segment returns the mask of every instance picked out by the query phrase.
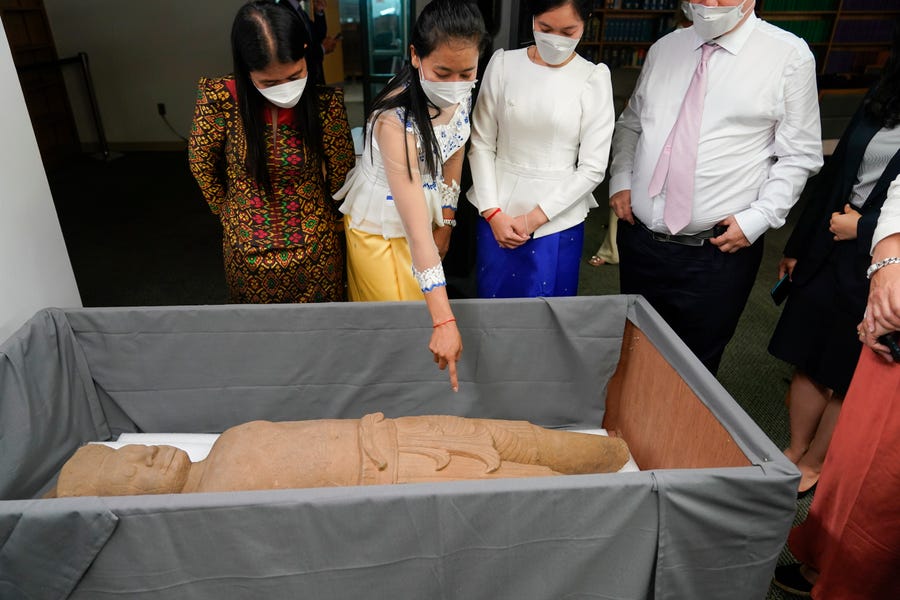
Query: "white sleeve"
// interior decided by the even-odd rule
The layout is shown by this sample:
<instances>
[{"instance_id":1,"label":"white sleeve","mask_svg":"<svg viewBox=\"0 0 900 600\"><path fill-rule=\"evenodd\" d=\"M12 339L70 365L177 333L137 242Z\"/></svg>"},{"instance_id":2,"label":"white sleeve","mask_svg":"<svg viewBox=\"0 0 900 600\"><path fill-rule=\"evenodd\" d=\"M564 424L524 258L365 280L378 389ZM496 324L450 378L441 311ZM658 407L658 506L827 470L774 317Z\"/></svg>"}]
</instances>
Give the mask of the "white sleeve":
<instances>
[{"instance_id":1,"label":"white sleeve","mask_svg":"<svg viewBox=\"0 0 900 600\"><path fill-rule=\"evenodd\" d=\"M632 176L637 145L642 133L641 116L643 102L645 82L653 67L653 59L656 47L654 44L649 50L632 94L625 108L616 122L614 134L612 140L612 161L610 166L609 193L610 197L623 190L632 190Z\"/></svg>"},{"instance_id":2,"label":"white sleeve","mask_svg":"<svg viewBox=\"0 0 900 600\"><path fill-rule=\"evenodd\" d=\"M882 207L872 241L871 252L874 252L875 246L883 239L897 233L900 233L900 175L891 184L887 193L886 199Z\"/></svg>"},{"instance_id":3,"label":"white sleeve","mask_svg":"<svg viewBox=\"0 0 900 600\"><path fill-rule=\"evenodd\" d=\"M469 199L480 213L488 209L500 206L497 194L497 182L495 164L497 151L498 119L497 111L502 107L504 51L500 49L494 53L486 69L473 113L472 120L471 146L468 155L472 177L475 201Z\"/></svg>"},{"instance_id":4,"label":"white sleeve","mask_svg":"<svg viewBox=\"0 0 900 600\"><path fill-rule=\"evenodd\" d=\"M784 118L776 124L774 140L774 153L777 159L772 165L755 201L746 209L735 214L735 218L747 239L752 243L768 229L781 227L785 222L788 212L798 200L807 180L819 170L823 164L819 109L814 56L808 51L799 54L789 66L784 77Z\"/></svg>"},{"instance_id":5,"label":"white sleeve","mask_svg":"<svg viewBox=\"0 0 900 600\"><path fill-rule=\"evenodd\" d=\"M606 65L600 64L595 66L585 85L581 98L582 117L581 117L578 161L576 171L567 179L557 194L540 201L539 206L546 216L551 220L592 191L604 180L609 159L609 151L615 123L614 107L610 73Z\"/></svg>"}]
</instances>

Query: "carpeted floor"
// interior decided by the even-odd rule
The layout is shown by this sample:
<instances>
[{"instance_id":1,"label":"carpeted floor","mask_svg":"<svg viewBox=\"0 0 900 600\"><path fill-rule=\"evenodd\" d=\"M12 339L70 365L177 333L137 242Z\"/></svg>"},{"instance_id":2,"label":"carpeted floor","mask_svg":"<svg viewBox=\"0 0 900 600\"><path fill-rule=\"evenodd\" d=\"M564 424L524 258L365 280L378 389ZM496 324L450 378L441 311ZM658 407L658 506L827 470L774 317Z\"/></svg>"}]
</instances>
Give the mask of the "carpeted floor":
<instances>
[{"instance_id":1,"label":"carpeted floor","mask_svg":"<svg viewBox=\"0 0 900 600\"><path fill-rule=\"evenodd\" d=\"M186 155L180 152L136 152L107 163L84 156L48 176L84 306L127 306L215 304L226 302L226 293L222 267L221 229L217 219L210 213L188 170ZM775 270L791 225L767 234L762 268L733 341L726 350L718 379L777 446L784 447L788 442L787 411L783 401L792 369L767 354L766 347L780 309L773 304L768 292L775 281ZM602 241L608 216L604 208L592 211L586 223L586 240L579 292L582 296L618 293L618 266L591 267L586 261ZM811 497L798 502L798 520L805 517ZM774 588L766 598L778 600L789 597ZM456 290L471 289L469 283L457 276ZM605 185L596 191L605 208ZM788 562L791 556L785 550L780 562Z\"/></svg>"}]
</instances>

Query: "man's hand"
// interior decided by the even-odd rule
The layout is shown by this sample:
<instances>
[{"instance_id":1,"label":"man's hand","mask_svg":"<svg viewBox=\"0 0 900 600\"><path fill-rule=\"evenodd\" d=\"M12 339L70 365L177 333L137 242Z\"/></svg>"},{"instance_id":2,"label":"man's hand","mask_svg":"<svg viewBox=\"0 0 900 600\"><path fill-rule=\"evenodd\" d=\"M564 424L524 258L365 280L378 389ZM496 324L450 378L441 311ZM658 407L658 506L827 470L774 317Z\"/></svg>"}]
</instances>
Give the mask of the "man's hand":
<instances>
[{"instance_id":1,"label":"man's hand","mask_svg":"<svg viewBox=\"0 0 900 600\"><path fill-rule=\"evenodd\" d=\"M829 231L834 234L834 241L853 240L857 238L857 224L862 215L849 204L844 205L843 213L839 212L832 213L829 225Z\"/></svg>"},{"instance_id":2,"label":"man's hand","mask_svg":"<svg viewBox=\"0 0 900 600\"><path fill-rule=\"evenodd\" d=\"M630 190L623 190L616 193L609 199L609 205L612 209L618 218L627 222L632 225L634 225L634 219L631 208L631 197Z\"/></svg>"},{"instance_id":3,"label":"man's hand","mask_svg":"<svg viewBox=\"0 0 900 600\"><path fill-rule=\"evenodd\" d=\"M733 215L722 220L717 225L724 226L728 229L723 234L717 237L711 238L709 241L723 252L734 253L741 249L751 245Z\"/></svg>"}]
</instances>

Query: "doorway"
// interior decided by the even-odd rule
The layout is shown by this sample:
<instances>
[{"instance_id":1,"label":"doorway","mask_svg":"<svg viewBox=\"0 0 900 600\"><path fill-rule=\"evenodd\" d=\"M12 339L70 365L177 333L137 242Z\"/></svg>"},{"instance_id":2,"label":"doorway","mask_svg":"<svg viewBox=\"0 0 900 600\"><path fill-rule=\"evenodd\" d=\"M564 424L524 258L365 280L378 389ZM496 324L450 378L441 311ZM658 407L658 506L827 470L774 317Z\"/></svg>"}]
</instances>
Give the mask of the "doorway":
<instances>
[{"instance_id":1,"label":"doorway","mask_svg":"<svg viewBox=\"0 0 900 600\"><path fill-rule=\"evenodd\" d=\"M0 15L6 34L34 132L45 168L49 170L59 166L80 151L80 144L50 27L42 0L8 0L0 3Z\"/></svg>"},{"instance_id":2,"label":"doorway","mask_svg":"<svg viewBox=\"0 0 900 600\"><path fill-rule=\"evenodd\" d=\"M407 57L411 16L411 0L339 0L346 94L353 99L354 88L362 92L363 114L367 113L373 99L384 86L402 67ZM348 114L352 126L359 126L355 114ZM352 112L352 106L348 104L348 111Z\"/></svg>"}]
</instances>

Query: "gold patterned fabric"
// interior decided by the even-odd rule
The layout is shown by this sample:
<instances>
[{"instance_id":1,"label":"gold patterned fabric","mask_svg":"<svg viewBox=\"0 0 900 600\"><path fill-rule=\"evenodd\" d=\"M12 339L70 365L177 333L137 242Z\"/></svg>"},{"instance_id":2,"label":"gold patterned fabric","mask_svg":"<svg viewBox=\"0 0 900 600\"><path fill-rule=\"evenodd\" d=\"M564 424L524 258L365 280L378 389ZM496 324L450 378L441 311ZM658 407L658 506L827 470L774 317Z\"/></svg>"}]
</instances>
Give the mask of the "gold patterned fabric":
<instances>
[{"instance_id":1,"label":"gold patterned fabric","mask_svg":"<svg viewBox=\"0 0 900 600\"><path fill-rule=\"evenodd\" d=\"M324 168L303 142L293 110L273 107L266 113L268 166L272 189L271 195L246 171L244 164L246 140L237 104L233 77L201 78L188 150L190 168L211 210L220 217L223 228L224 263L230 301L238 303L280 303L336 301L344 299L344 244L340 216L332 196L342 185L355 160L354 151L341 90L318 87L325 160Z\"/></svg>"}]
</instances>

